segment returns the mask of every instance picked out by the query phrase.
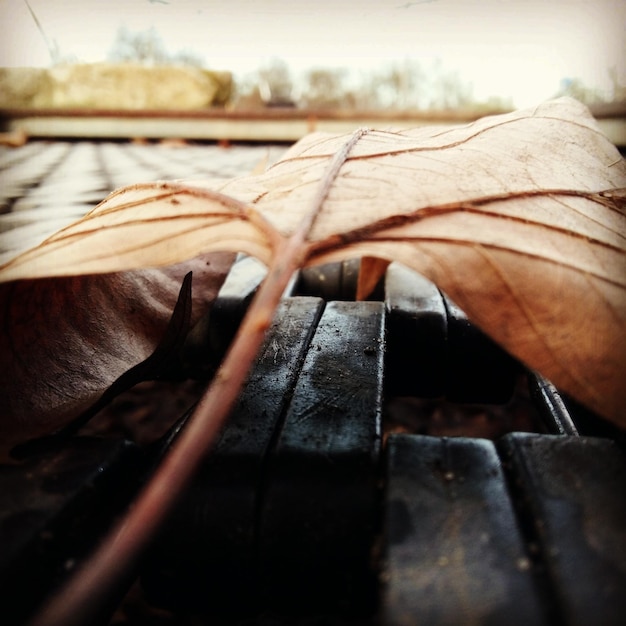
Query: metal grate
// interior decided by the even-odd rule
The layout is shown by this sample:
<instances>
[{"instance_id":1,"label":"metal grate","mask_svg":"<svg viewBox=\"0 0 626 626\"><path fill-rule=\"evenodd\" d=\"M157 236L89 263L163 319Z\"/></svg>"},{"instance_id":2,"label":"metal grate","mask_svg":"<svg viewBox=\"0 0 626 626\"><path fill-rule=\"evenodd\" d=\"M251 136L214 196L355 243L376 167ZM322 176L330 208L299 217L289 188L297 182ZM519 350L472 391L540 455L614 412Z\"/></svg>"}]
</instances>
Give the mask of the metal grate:
<instances>
[{"instance_id":1,"label":"metal grate","mask_svg":"<svg viewBox=\"0 0 626 626\"><path fill-rule=\"evenodd\" d=\"M168 179L227 178L250 173L260 162L276 160L285 149L281 146L240 145L224 148L214 144L137 144L126 142L85 142L35 141L18 148L0 147L0 263L19 251L37 244L47 236L83 215L116 188L137 183Z\"/></svg>"}]
</instances>

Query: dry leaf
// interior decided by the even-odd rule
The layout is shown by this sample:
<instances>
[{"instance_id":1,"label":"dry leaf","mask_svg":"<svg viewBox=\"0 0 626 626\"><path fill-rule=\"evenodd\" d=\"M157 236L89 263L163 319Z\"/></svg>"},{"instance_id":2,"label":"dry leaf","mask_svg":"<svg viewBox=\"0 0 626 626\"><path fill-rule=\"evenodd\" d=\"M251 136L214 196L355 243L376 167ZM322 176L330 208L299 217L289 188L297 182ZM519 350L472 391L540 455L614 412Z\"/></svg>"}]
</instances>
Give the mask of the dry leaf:
<instances>
[{"instance_id":1,"label":"dry leaf","mask_svg":"<svg viewBox=\"0 0 626 626\"><path fill-rule=\"evenodd\" d=\"M2 398L3 418L0 422L0 441L5 449L21 439L54 430L84 410L121 374L150 355L161 338L174 307L185 271L194 270L194 282L192 319L197 319L213 300L232 262L233 254L217 253L163 269L132 271L115 274L19 281L0 285L0 324L4 332L0 334L0 394Z\"/></svg>"},{"instance_id":2,"label":"dry leaf","mask_svg":"<svg viewBox=\"0 0 626 626\"><path fill-rule=\"evenodd\" d=\"M467 315L506 349L596 411L625 425L626 389L622 382L626 361L626 294L625 212L626 165L613 145L601 134L586 107L570 99L559 99L528 110L486 118L459 128L424 128L408 131L365 131L354 137L317 134L306 137L264 173L204 186L163 183L133 186L115 193L86 217L1 268L0 280L113 271L177 262L214 249L244 251L269 264L312 207L322 207L312 221L297 263L312 264L365 255L399 261L429 277L466 311ZM345 154L325 187L319 183L328 165L343 150Z\"/></svg>"},{"instance_id":3,"label":"dry leaf","mask_svg":"<svg viewBox=\"0 0 626 626\"><path fill-rule=\"evenodd\" d=\"M571 99L560 99L527 111L485 119L461 128L398 132L361 130L349 136L314 135L293 146L284 159L262 174L202 188L175 184L140 185L116 193L82 220L1 268L4 280L59 274L117 271L141 265L166 264L213 250L242 250L268 263L269 273L210 387L183 432L131 510L85 566L36 618L34 624L83 624L152 537L206 453L229 412L292 272L303 265L364 256L400 261L431 278L467 312L470 318L511 352L600 413L624 425L626 397L622 382L626 359L626 228L626 163L599 130L586 109Z\"/></svg>"},{"instance_id":4,"label":"dry leaf","mask_svg":"<svg viewBox=\"0 0 626 626\"><path fill-rule=\"evenodd\" d=\"M358 278L356 294L356 299L361 300L366 299L374 290L379 282L383 277L390 263L389 260L373 257L364 256L361 260Z\"/></svg>"}]
</instances>

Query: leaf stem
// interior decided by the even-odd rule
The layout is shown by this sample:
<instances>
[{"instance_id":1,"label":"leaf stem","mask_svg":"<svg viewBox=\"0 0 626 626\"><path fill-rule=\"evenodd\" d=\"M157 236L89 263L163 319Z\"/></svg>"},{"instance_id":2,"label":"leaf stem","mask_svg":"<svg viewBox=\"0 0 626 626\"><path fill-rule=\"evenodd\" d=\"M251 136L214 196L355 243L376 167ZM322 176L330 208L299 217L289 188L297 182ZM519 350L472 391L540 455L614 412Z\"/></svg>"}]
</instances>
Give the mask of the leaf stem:
<instances>
[{"instance_id":1,"label":"leaf stem","mask_svg":"<svg viewBox=\"0 0 626 626\"><path fill-rule=\"evenodd\" d=\"M270 324L276 307L293 273L299 265L301 249L286 245L282 251L278 251L275 262L242 323L230 349L207 392L200 401L192 417L146 487L138 496L131 510L79 572L49 602L31 624L38 626L62 624L69 626L90 623L93 616L104 609L110 592L118 582L132 575L136 560L156 534L166 514L170 511L209 449L229 415Z\"/></svg>"},{"instance_id":2,"label":"leaf stem","mask_svg":"<svg viewBox=\"0 0 626 626\"><path fill-rule=\"evenodd\" d=\"M293 236L277 241L268 274L255 297L222 364L209 388L197 406L192 417L150 481L139 495L131 509L85 564L34 618L30 626L79 626L92 622L105 608L119 582L132 576L141 555L156 534L167 515L205 457L227 419L263 341L276 309L293 273L303 265L308 253L307 237L340 170L354 145L366 131L360 130L355 132L329 164L310 208Z\"/></svg>"}]
</instances>

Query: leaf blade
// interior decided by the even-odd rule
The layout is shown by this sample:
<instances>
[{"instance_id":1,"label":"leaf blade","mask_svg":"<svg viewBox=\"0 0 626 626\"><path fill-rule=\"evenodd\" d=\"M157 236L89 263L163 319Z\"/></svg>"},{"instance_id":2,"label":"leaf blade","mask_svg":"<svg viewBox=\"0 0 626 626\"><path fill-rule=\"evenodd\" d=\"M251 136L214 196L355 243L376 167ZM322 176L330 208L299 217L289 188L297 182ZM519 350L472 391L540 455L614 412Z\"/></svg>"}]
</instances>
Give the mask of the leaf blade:
<instances>
[{"instance_id":1,"label":"leaf blade","mask_svg":"<svg viewBox=\"0 0 626 626\"><path fill-rule=\"evenodd\" d=\"M360 132L353 136L313 134L292 147L283 159L260 174L197 186L177 183L137 186L114 194L82 221L0 268L0 281L62 273L106 272L123 267L172 263L207 251L228 249L246 252L269 264L319 198L318 214L302 243L301 264L313 264L365 255L400 261L429 277L458 303L475 323L518 358L603 415L624 425L626 401L617 378L625 365L626 307L626 163L599 130L587 108L566 97L523 111L486 118L462 127ZM336 172L320 187L332 159L339 163ZM72 234L73 254L67 254L68 234ZM593 317L596 328L591 330L585 321ZM597 338L591 344L583 333Z\"/></svg>"},{"instance_id":2,"label":"leaf blade","mask_svg":"<svg viewBox=\"0 0 626 626\"><path fill-rule=\"evenodd\" d=\"M169 266L209 252L242 250L268 263L278 237L264 222L263 217L250 211L241 203L209 188L173 183L158 183L132 186L116 191L81 219L58 231L38 246L21 254L0 266L0 281L119 272L146 267Z\"/></svg>"}]
</instances>

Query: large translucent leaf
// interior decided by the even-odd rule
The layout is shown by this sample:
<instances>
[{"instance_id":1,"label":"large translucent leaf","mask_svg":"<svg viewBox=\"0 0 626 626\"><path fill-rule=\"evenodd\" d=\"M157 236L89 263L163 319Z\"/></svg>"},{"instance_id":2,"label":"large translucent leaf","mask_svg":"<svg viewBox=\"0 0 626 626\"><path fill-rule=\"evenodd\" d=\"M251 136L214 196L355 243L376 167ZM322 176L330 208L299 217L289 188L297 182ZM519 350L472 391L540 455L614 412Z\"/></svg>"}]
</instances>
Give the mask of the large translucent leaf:
<instances>
[{"instance_id":1,"label":"large translucent leaf","mask_svg":"<svg viewBox=\"0 0 626 626\"><path fill-rule=\"evenodd\" d=\"M0 285L0 393L2 412L0 419L0 449L7 450L18 441L57 429L85 409L120 375L149 356L161 339L174 308L184 275L191 270L194 274L190 318L191 324L211 305L234 259L230 253L215 253L165 268L129 271L119 273L16 281Z\"/></svg>"},{"instance_id":2,"label":"large translucent leaf","mask_svg":"<svg viewBox=\"0 0 626 626\"><path fill-rule=\"evenodd\" d=\"M471 319L514 355L601 414L625 426L626 388L622 383L626 364L626 289L625 212L626 164L612 144L601 134L587 109L571 99L559 99L528 110L485 118L467 126L451 128L424 128L408 131L361 131L351 136L315 134L305 138L263 174L198 186L168 183L133 186L115 193L81 221L64 229L34 249L6 264L0 271L0 280L117 271L178 262L205 252L225 249L249 252L269 264L304 222L309 231L298 252L300 265L367 255L399 261L431 278L465 310ZM328 175L329 162L338 166Z\"/></svg>"}]
</instances>

